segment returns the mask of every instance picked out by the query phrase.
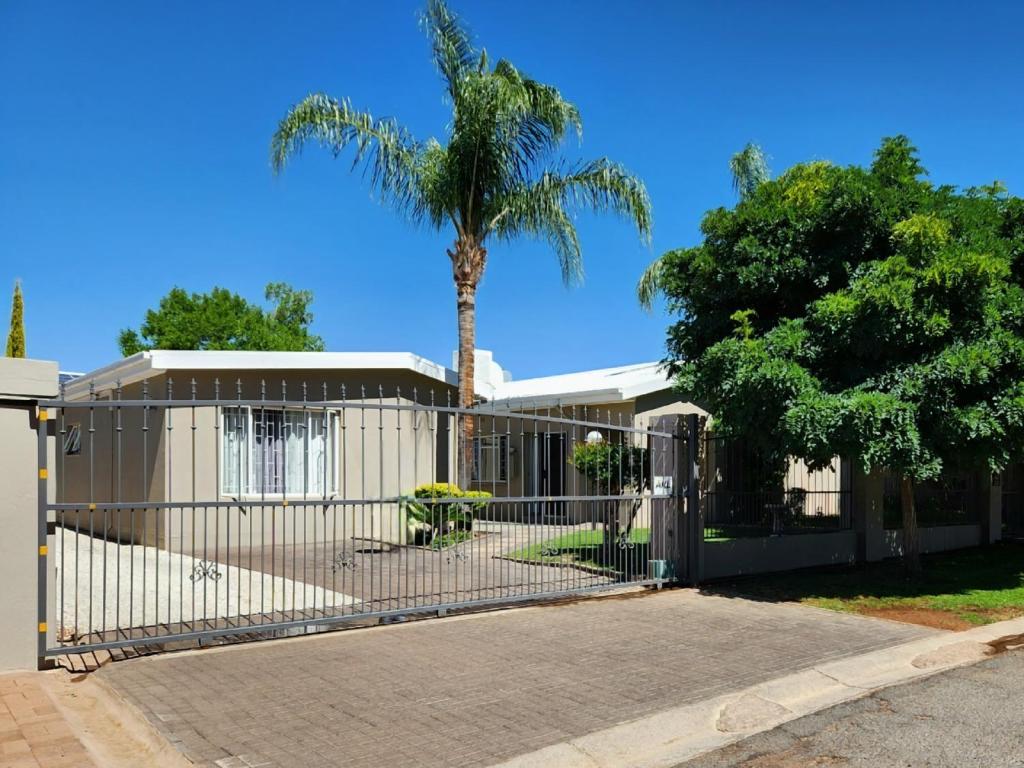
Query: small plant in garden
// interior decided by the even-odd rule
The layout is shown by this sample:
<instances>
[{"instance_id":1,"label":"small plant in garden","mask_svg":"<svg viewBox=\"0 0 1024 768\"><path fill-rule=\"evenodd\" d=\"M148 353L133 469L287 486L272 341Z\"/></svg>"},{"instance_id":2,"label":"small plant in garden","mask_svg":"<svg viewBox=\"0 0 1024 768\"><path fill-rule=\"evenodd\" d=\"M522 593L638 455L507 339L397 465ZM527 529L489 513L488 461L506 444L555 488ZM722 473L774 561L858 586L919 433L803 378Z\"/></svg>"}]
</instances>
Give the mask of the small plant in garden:
<instances>
[{"instance_id":1,"label":"small plant in garden","mask_svg":"<svg viewBox=\"0 0 1024 768\"><path fill-rule=\"evenodd\" d=\"M594 486L594 491L615 495L625 490L636 493L648 487L650 479L647 450L638 446L631 446L601 441L594 443L579 443L574 446L570 463L586 477Z\"/></svg>"},{"instance_id":2,"label":"small plant in garden","mask_svg":"<svg viewBox=\"0 0 1024 768\"><path fill-rule=\"evenodd\" d=\"M574 446L570 463L588 480L591 487L588 492L603 495L617 496L625 492L637 494L650 486L650 471L648 451L642 447L619 443L611 443L603 441L578 443ZM621 550L631 544L631 533L635 516L640 506L640 500L629 502L609 502L602 545L604 563L615 566L621 565ZM624 503L628 505L626 520L621 519L619 506Z\"/></svg>"},{"instance_id":3,"label":"small plant in garden","mask_svg":"<svg viewBox=\"0 0 1024 768\"><path fill-rule=\"evenodd\" d=\"M484 499L490 498L491 494L485 491L464 491L453 483L431 483L417 486L412 493L401 500L401 510L405 514L411 541L416 544L425 545L438 549L453 545L472 538L473 521L486 506Z\"/></svg>"}]
</instances>

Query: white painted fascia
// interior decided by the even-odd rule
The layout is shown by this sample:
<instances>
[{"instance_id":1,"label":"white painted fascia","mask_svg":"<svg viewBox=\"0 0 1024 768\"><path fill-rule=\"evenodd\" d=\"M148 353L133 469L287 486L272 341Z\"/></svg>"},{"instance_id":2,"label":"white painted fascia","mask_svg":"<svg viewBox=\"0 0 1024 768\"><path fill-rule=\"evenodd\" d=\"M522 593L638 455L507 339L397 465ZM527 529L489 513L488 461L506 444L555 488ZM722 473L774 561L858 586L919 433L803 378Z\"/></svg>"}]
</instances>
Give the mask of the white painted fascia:
<instances>
[{"instance_id":1,"label":"white painted fascia","mask_svg":"<svg viewBox=\"0 0 1024 768\"><path fill-rule=\"evenodd\" d=\"M95 370L69 382L64 389L67 400L86 400L92 391L98 393L178 370L278 371L283 370L306 371L325 370L409 370L452 386L457 386L457 376L454 372L427 359L408 352L282 352L153 350L145 351Z\"/></svg>"}]
</instances>

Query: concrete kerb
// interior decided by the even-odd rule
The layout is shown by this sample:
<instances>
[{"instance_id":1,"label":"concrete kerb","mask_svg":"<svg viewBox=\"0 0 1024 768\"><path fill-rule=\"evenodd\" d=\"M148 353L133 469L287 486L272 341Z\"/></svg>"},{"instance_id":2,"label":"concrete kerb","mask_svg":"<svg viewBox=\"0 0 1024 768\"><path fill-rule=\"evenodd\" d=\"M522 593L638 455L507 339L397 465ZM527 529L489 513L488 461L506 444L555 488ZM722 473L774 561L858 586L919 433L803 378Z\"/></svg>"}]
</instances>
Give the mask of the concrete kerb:
<instances>
[{"instance_id":1,"label":"concrete kerb","mask_svg":"<svg viewBox=\"0 0 1024 768\"><path fill-rule=\"evenodd\" d=\"M886 687L983 660L1009 645L1024 644L1024 617L960 632L931 635L905 644L823 664L734 693L668 710L514 758L495 768L669 768L687 760L835 704L859 698ZM1017 640L999 643L1009 637Z\"/></svg>"},{"instance_id":2,"label":"concrete kerb","mask_svg":"<svg viewBox=\"0 0 1024 768\"><path fill-rule=\"evenodd\" d=\"M96 764L105 768L134 768L143 764L155 768L188 768L194 765L156 730L137 709L129 704L104 681L92 675L72 676L61 670L37 673L48 695Z\"/></svg>"}]
</instances>

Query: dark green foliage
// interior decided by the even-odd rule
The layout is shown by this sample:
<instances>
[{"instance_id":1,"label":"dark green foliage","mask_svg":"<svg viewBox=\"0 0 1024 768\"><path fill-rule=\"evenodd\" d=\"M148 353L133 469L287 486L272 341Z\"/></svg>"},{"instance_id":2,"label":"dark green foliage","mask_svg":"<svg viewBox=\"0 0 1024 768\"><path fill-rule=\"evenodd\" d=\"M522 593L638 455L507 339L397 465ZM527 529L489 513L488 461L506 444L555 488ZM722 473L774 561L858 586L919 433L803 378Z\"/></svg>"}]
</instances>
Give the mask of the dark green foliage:
<instances>
[{"instance_id":1,"label":"dark green foliage","mask_svg":"<svg viewBox=\"0 0 1024 768\"><path fill-rule=\"evenodd\" d=\"M26 357L24 322L24 310L23 299L20 282L16 282L12 299L12 304L9 333L7 339L5 356L13 358L22 358Z\"/></svg>"},{"instance_id":2,"label":"dark green foliage","mask_svg":"<svg viewBox=\"0 0 1024 768\"><path fill-rule=\"evenodd\" d=\"M917 480L937 477L944 469L982 466L996 471L1024 452L1024 298L1020 282L1024 252L1024 204L997 184L962 191L928 184L914 148L905 137L884 140L870 169L817 162L795 166L775 180L763 182L733 209L709 211L702 224L703 243L670 253L659 277L672 309L682 316L669 330L669 358L682 389L712 410L717 432L746 440L766 462L781 468L788 453L822 465L838 453L857 456L865 467L887 468Z\"/></svg>"},{"instance_id":3,"label":"dark green foliage","mask_svg":"<svg viewBox=\"0 0 1024 768\"><path fill-rule=\"evenodd\" d=\"M223 288L215 288L208 294L190 293L176 287L160 300L158 309L148 311L140 330L128 329L122 330L117 341L124 357L147 349L213 350L323 351L323 340L309 331L313 316L309 309L313 299L312 292L293 289L285 283L271 283L266 287L265 298L274 304L273 309L266 310Z\"/></svg>"},{"instance_id":4,"label":"dark green foliage","mask_svg":"<svg viewBox=\"0 0 1024 768\"><path fill-rule=\"evenodd\" d=\"M595 443L576 443L573 448L573 452L570 463L594 484L594 493L616 494L625 491L636 493L648 487L650 479L650 468L646 449L636 446L630 446L602 441Z\"/></svg>"}]
</instances>

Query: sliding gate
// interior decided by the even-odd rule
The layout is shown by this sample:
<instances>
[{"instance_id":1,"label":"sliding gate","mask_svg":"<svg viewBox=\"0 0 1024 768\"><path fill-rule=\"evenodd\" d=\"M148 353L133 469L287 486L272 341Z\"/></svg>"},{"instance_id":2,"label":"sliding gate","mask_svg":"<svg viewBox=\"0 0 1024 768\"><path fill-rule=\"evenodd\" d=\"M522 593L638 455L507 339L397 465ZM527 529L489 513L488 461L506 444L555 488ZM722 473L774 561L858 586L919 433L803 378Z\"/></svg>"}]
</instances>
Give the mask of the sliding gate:
<instances>
[{"instance_id":1,"label":"sliding gate","mask_svg":"<svg viewBox=\"0 0 1024 768\"><path fill-rule=\"evenodd\" d=\"M40 502L41 567L47 571L40 606L44 655L237 636L267 637L367 619L400 620L405 616L579 594L631 585L660 586L674 581L686 564L684 477L687 442L681 416L646 424L598 409L548 409L526 413L438 404L430 391L339 386L257 382L250 393L239 380L227 398L220 382L189 381L184 397L168 379L155 399L149 383L91 392L87 400L60 399L41 404L40 477L53 473L52 491ZM57 442L54 466L46 455L45 425ZM543 467L549 482L537 480Z\"/></svg>"}]
</instances>

